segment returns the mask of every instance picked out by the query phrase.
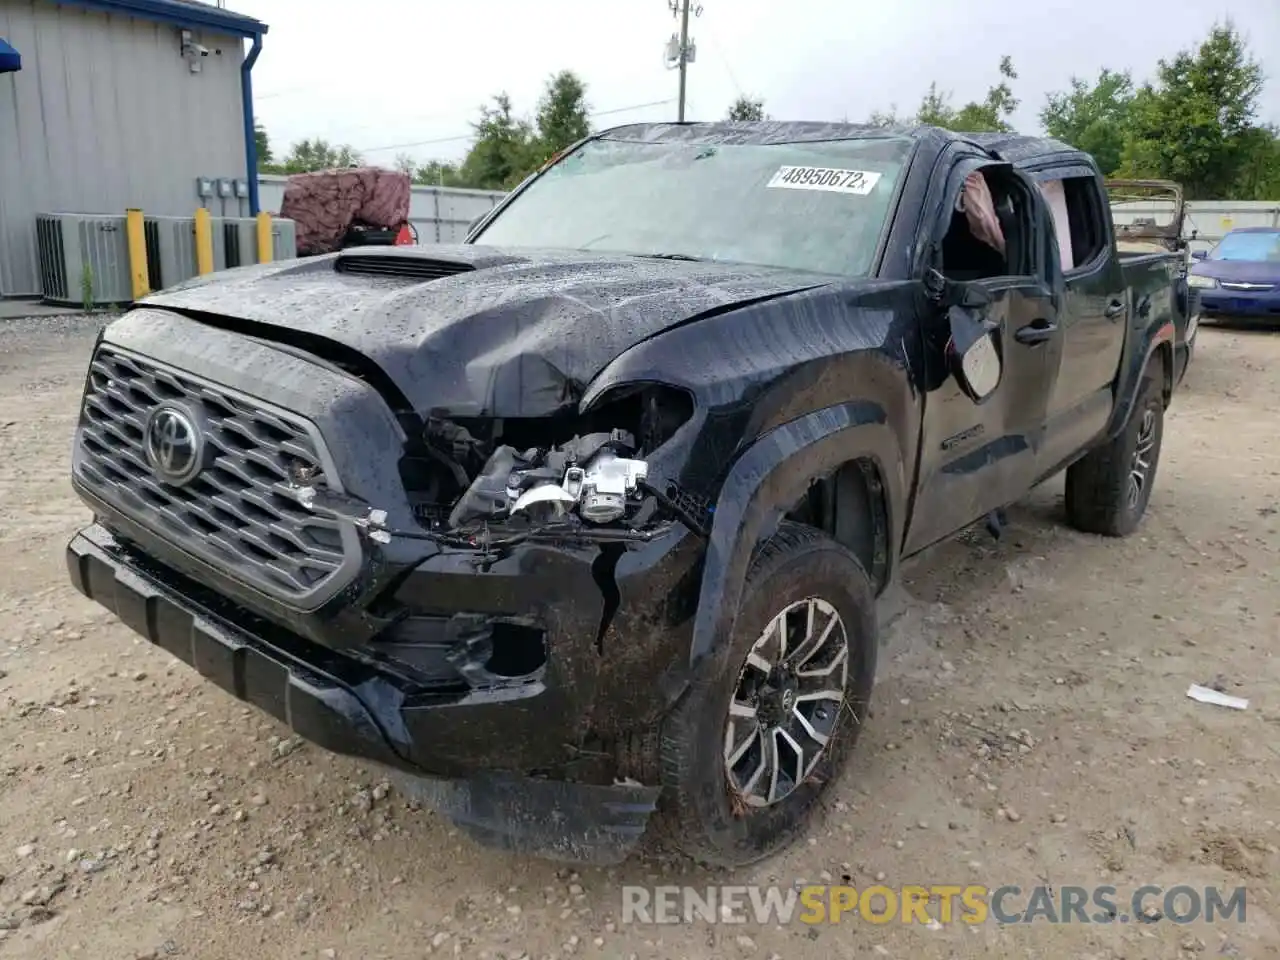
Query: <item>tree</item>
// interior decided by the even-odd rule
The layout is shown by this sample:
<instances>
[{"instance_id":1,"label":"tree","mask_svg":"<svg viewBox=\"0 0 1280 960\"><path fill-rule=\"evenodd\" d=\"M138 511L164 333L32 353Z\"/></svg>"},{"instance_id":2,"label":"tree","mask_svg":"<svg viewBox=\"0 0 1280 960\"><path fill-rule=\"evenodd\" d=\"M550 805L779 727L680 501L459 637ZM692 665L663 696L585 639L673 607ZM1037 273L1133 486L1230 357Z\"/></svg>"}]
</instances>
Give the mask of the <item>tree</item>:
<instances>
[{"instance_id":1,"label":"tree","mask_svg":"<svg viewBox=\"0 0 1280 960\"><path fill-rule=\"evenodd\" d=\"M1106 175L1119 169L1130 121L1134 95L1133 84L1129 72L1116 72L1103 68L1093 86L1074 75L1070 80L1070 90L1050 93L1040 114L1041 123L1050 136L1091 154Z\"/></svg>"},{"instance_id":2,"label":"tree","mask_svg":"<svg viewBox=\"0 0 1280 960\"><path fill-rule=\"evenodd\" d=\"M453 187L463 187L471 185L464 182L457 165L437 160L433 160L416 168L413 174L414 183L426 185Z\"/></svg>"},{"instance_id":3,"label":"tree","mask_svg":"<svg viewBox=\"0 0 1280 960\"><path fill-rule=\"evenodd\" d=\"M868 125L876 127L887 128L908 125L913 122L910 118L905 120L898 115L896 105L891 105L888 111L873 111L868 118Z\"/></svg>"},{"instance_id":4,"label":"tree","mask_svg":"<svg viewBox=\"0 0 1280 960\"><path fill-rule=\"evenodd\" d=\"M418 165L412 156L406 153L397 154L393 163L394 169L411 177L415 174Z\"/></svg>"},{"instance_id":5,"label":"tree","mask_svg":"<svg viewBox=\"0 0 1280 960\"><path fill-rule=\"evenodd\" d=\"M535 158L539 148L531 123L515 116L510 98L505 92L494 96L492 105L482 105L480 121L473 125L475 139L460 169L460 177L467 186L485 189L509 189L519 183L536 164Z\"/></svg>"},{"instance_id":6,"label":"tree","mask_svg":"<svg viewBox=\"0 0 1280 960\"><path fill-rule=\"evenodd\" d=\"M537 147L542 162L590 134L589 105L586 100L586 85L573 71L563 70L553 76L548 80L536 114Z\"/></svg>"},{"instance_id":7,"label":"tree","mask_svg":"<svg viewBox=\"0 0 1280 960\"><path fill-rule=\"evenodd\" d=\"M1257 177L1248 168L1267 153L1265 136L1257 133L1254 121L1263 84L1262 70L1231 23L1216 26L1195 51L1183 50L1170 60L1160 60L1156 82L1144 84L1135 95L1131 108L1131 121L1122 154L1122 170L1126 175L1168 178L1180 181L1189 199L1230 198L1239 190L1243 176Z\"/></svg>"},{"instance_id":8,"label":"tree","mask_svg":"<svg viewBox=\"0 0 1280 960\"><path fill-rule=\"evenodd\" d=\"M335 146L320 138L304 139L293 144L288 155L279 166L280 172L290 174L359 166L363 161L359 153L348 145Z\"/></svg>"},{"instance_id":9,"label":"tree","mask_svg":"<svg viewBox=\"0 0 1280 960\"><path fill-rule=\"evenodd\" d=\"M1280 197L1280 130L1273 126L1252 127L1242 137L1242 153L1241 172L1234 195L1228 199L1273 201Z\"/></svg>"},{"instance_id":10,"label":"tree","mask_svg":"<svg viewBox=\"0 0 1280 960\"><path fill-rule=\"evenodd\" d=\"M729 108L727 116L728 121L761 121L766 119L763 99L754 99L744 94L739 96Z\"/></svg>"},{"instance_id":11,"label":"tree","mask_svg":"<svg viewBox=\"0 0 1280 960\"><path fill-rule=\"evenodd\" d=\"M269 135L264 125L259 121L255 121L254 132L257 160L260 169L272 167L273 155Z\"/></svg>"},{"instance_id":12,"label":"tree","mask_svg":"<svg viewBox=\"0 0 1280 960\"><path fill-rule=\"evenodd\" d=\"M936 126L963 132L1012 131L1009 120L1020 102L1013 94L1009 81L1018 79L1011 58L1006 55L1001 58L999 65L1000 82L990 88L982 101L972 101L957 109L951 106L951 93L938 90L937 83L932 84L922 100L915 119L919 124Z\"/></svg>"}]
</instances>

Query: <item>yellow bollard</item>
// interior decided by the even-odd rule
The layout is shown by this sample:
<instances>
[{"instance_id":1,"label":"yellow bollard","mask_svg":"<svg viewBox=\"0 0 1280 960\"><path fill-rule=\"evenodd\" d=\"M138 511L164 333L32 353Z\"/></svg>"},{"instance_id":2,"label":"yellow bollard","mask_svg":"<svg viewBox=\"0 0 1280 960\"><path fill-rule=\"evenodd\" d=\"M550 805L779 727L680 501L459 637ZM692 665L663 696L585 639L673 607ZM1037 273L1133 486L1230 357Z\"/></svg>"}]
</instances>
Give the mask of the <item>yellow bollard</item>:
<instances>
[{"instance_id":1,"label":"yellow bollard","mask_svg":"<svg viewBox=\"0 0 1280 960\"><path fill-rule=\"evenodd\" d=\"M195 244L197 273L202 276L213 272L214 268L211 219L208 210L204 208L198 208L195 213Z\"/></svg>"},{"instance_id":2,"label":"yellow bollard","mask_svg":"<svg viewBox=\"0 0 1280 960\"><path fill-rule=\"evenodd\" d=\"M130 266L132 295L135 300L141 299L150 293L148 261L145 239L143 210L131 208L126 210L126 228Z\"/></svg>"},{"instance_id":3,"label":"yellow bollard","mask_svg":"<svg viewBox=\"0 0 1280 960\"><path fill-rule=\"evenodd\" d=\"M272 263L273 259L273 239L272 218L270 212L262 211L257 216L257 230L258 262L262 264Z\"/></svg>"}]
</instances>

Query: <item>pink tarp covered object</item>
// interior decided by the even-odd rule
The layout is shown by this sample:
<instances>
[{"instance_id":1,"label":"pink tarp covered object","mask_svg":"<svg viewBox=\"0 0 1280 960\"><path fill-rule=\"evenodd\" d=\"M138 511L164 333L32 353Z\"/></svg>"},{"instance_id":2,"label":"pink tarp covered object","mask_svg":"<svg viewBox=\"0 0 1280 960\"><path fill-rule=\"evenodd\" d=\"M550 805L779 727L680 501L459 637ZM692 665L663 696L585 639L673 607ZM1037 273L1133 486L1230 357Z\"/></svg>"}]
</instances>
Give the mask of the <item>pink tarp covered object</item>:
<instances>
[{"instance_id":1,"label":"pink tarp covered object","mask_svg":"<svg viewBox=\"0 0 1280 960\"><path fill-rule=\"evenodd\" d=\"M401 172L369 167L321 171L290 176L286 184L279 215L296 222L298 254L305 256L337 251L352 223L361 222L373 227L390 229L398 227L408 219L411 191L411 179Z\"/></svg>"}]
</instances>

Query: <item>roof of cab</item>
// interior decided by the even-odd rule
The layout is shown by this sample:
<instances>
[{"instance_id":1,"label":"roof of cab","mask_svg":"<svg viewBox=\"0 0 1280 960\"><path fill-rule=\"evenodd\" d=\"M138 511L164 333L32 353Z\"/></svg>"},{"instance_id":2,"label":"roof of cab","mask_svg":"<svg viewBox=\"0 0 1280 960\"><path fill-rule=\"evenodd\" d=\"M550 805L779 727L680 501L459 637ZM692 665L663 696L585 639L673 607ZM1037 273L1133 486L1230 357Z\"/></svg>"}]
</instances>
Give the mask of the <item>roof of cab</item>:
<instances>
[{"instance_id":1,"label":"roof of cab","mask_svg":"<svg viewBox=\"0 0 1280 960\"><path fill-rule=\"evenodd\" d=\"M774 144L874 138L905 138L914 140L967 141L1012 162L1036 156L1077 151L1067 144L1048 138L1025 136L1012 133L963 133L925 125L887 127L840 122L767 120L763 121L730 121L679 123L641 123L624 125L601 131L597 137L644 142L679 142L741 144Z\"/></svg>"}]
</instances>

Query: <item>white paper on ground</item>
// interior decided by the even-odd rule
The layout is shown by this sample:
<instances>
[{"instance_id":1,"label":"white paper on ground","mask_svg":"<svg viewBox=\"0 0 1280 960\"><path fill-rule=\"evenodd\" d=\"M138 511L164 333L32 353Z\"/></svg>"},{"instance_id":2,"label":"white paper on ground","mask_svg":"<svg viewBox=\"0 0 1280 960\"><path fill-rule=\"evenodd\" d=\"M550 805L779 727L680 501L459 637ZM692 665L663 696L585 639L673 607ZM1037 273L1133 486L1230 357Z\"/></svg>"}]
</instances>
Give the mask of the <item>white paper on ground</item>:
<instances>
[{"instance_id":1,"label":"white paper on ground","mask_svg":"<svg viewBox=\"0 0 1280 960\"><path fill-rule=\"evenodd\" d=\"M1247 699L1231 696L1203 686L1192 684L1189 689L1187 695L1197 701L1239 710L1247 710L1249 702Z\"/></svg>"}]
</instances>

